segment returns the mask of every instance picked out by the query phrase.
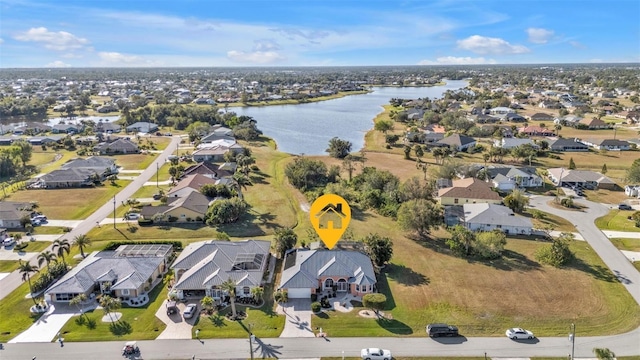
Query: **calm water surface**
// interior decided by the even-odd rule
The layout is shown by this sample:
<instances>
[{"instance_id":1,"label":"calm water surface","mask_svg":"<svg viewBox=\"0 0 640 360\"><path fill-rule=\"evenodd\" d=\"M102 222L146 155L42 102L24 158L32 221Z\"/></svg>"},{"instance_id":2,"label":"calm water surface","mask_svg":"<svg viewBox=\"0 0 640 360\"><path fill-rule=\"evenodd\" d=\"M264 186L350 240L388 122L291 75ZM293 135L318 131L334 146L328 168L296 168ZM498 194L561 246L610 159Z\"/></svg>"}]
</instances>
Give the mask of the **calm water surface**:
<instances>
[{"instance_id":1,"label":"calm water surface","mask_svg":"<svg viewBox=\"0 0 640 360\"><path fill-rule=\"evenodd\" d=\"M373 120L377 114L383 111L382 105L388 104L391 98L415 99L420 98L440 98L446 90L464 88L468 83L462 80L454 81L449 80L445 86L427 87L375 87L372 93L348 96L337 99L313 103L290 105L255 107L236 107L228 109L240 115L252 116L258 123L258 127L263 133L276 141L279 150L290 154L325 155L329 140L335 136L353 143L352 151L357 151L364 147L364 136L366 132L373 128Z\"/></svg>"}]
</instances>

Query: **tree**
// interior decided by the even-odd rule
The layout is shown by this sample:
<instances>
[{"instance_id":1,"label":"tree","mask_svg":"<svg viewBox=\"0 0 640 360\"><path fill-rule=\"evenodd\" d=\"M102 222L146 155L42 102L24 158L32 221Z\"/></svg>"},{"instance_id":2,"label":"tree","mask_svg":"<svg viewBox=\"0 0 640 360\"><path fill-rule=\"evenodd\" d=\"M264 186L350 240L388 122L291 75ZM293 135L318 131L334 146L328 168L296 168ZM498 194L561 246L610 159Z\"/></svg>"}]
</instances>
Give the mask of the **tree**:
<instances>
[{"instance_id":1,"label":"tree","mask_svg":"<svg viewBox=\"0 0 640 360\"><path fill-rule=\"evenodd\" d=\"M448 231L452 234L451 238L446 240L447 244L454 253L465 256L470 255L471 251L471 244L475 241L475 237L474 233L470 230L461 225L457 225L452 228Z\"/></svg>"},{"instance_id":2,"label":"tree","mask_svg":"<svg viewBox=\"0 0 640 360\"><path fill-rule=\"evenodd\" d=\"M236 290L236 285L235 281L231 278L230 278L224 282L220 285L220 288L227 293L230 298L230 302L232 310L232 319L235 320L237 315L236 312L235 304Z\"/></svg>"},{"instance_id":3,"label":"tree","mask_svg":"<svg viewBox=\"0 0 640 360\"><path fill-rule=\"evenodd\" d=\"M413 199L425 199L429 200L433 198L433 195L435 191L435 181L428 182L419 179L419 177L415 176L408 179L400 185L399 189L399 196L401 201L407 201Z\"/></svg>"},{"instance_id":4,"label":"tree","mask_svg":"<svg viewBox=\"0 0 640 360\"><path fill-rule=\"evenodd\" d=\"M297 157L294 161L289 163L285 168L285 174L292 185L303 192L310 190L316 187L323 187L327 184L328 178L328 172L327 167L323 162L302 157Z\"/></svg>"},{"instance_id":5,"label":"tree","mask_svg":"<svg viewBox=\"0 0 640 360\"><path fill-rule=\"evenodd\" d=\"M601 172L604 175L606 175L607 171L608 172L606 163L604 163L602 167Z\"/></svg>"},{"instance_id":6,"label":"tree","mask_svg":"<svg viewBox=\"0 0 640 360\"><path fill-rule=\"evenodd\" d=\"M419 145L415 145L413 150L414 150L416 156L419 160L423 155L424 157L424 152L421 146Z\"/></svg>"},{"instance_id":7,"label":"tree","mask_svg":"<svg viewBox=\"0 0 640 360\"><path fill-rule=\"evenodd\" d=\"M205 215L206 223L209 225L215 225L231 223L236 221L248 210L249 206L245 201L237 197L229 199L225 199L214 201Z\"/></svg>"},{"instance_id":8,"label":"tree","mask_svg":"<svg viewBox=\"0 0 640 360\"><path fill-rule=\"evenodd\" d=\"M518 189L515 189L508 195L504 198L504 204L516 213L522 213L528 205L530 200L524 193L524 192Z\"/></svg>"},{"instance_id":9,"label":"tree","mask_svg":"<svg viewBox=\"0 0 640 360\"><path fill-rule=\"evenodd\" d=\"M81 314L82 315L84 315L81 305L83 302L87 300L87 298L86 294L82 293L80 293L71 299L69 303L70 306L76 306Z\"/></svg>"},{"instance_id":10,"label":"tree","mask_svg":"<svg viewBox=\"0 0 640 360\"><path fill-rule=\"evenodd\" d=\"M404 152L404 158L408 160L410 159L410 154L412 149L411 146L407 145L405 145L403 150Z\"/></svg>"},{"instance_id":11,"label":"tree","mask_svg":"<svg viewBox=\"0 0 640 360\"><path fill-rule=\"evenodd\" d=\"M294 231L290 228L282 228L275 231L275 248L276 252L280 258L283 258L286 252L291 249L296 245L297 241L297 236Z\"/></svg>"},{"instance_id":12,"label":"tree","mask_svg":"<svg viewBox=\"0 0 640 360\"><path fill-rule=\"evenodd\" d=\"M249 173L251 165L255 164L255 158L254 158L250 156L246 156L243 154L238 154L236 157L236 162L237 164L240 168L242 172L246 175Z\"/></svg>"},{"instance_id":13,"label":"tree","mask_svg":"<svg viewBox=\"0 0 640 360\"><path fill-rule=\"evenodd\" d=\"M374 128L375 130L383 132L385 134L389 131L393 129L393 122L389 120L380 120L376 122L375 121Z\"/></svg>"},{"instance_id":14,"label":"tree","mask_svg":"<svg viewBox=\"0 0 640 360\"><path fill-rule=\"evenodd\" d=\"M365 294L362 299L363 299L363 306L372 309L376 315L379 315L379 311L384 309L386 304L387 299L385 295L380 293L373 293L369 294Z\"/></svg>"},{"instance_id":15,"label":"tree","mask_svg":"<svg viewBox=\"0 0 640 360\"><path fill-rule=\"evenodd\" d=\"M206 296L201 299L201 303L202 307L206 310L207 314L211 314L212 313L215 306L215 300L210 296Z\"/></svg>"},{"instance_id":16,"label":"tree","mask_svg":"<svg viewBox=\"0 0 640 360\"><path fill-rule=\"evenodd\" d=\"M386 134L385 137L385 142L390 145L392 146L396 144L400 139L400 136L396 134Z\"/></svg>"},{"instance_id":17,"label":"tree","mask_svg":"<svg viewBox=\"0 0 640 360\"><path fill-rule=\"evenodd\" d=\"M121 303L120 299L114 298L108 295L104 294L100 297L100 302L99 300L100 305L103 309L103 310L106 316L107 314L111 320L111 312L120 308L121 307Z\"/></svg>"},{"instance_id":18,"label":"tree","mask_svg":"<svg viewBox=\"0 0 640 360\"><path fill-rule=\"evenodd\" d=\"M342 159L346 157L351 151L352 143L346 140L339 139L338 137L333 137L329 142L329 147L324 151L328 152L331 157Z\"/></svg>"},{"instance_id":19,"label":"tree","mask_svg":"<svg viewBox=\"0 0 640 360\"><path fill-rule=\"evenodd\" d=\"M264 293L264 288L259 286L258 286L251 288L251 294L254 300L259 303L262 301Z\"/></svg>"},{"instance_id":20,"label":"tree","mask_svg":"<svg viewBox=\"0 0 640 360\"><path fill-rule=\"evenodd\" d=\"M397 214L398 222L403 229L416 231L422 237L427 235L432 228L436 228L442 224L443 216L443 210L441 206L431 201L423 199L414 199L401 204Z\"/></svg>"},{"instance_id":21,"label":"tree","mask_svg":"<svg viewBox=\"0 0 640 360\"><path fill-rule=\"evenodd\" d=\"M553 239L552 244L539 248L535 254L535 258L542 263L556 267L560 267L568 263L575 257L574 253L570 250L570 244L575 238L572 233L564 232L557 237Z\"/></svg>"},{"instance_id":22,"label":"tree","mask_svg":"<svg viewBox=\"0 0 640 360\"><path fill-rule=\"evenodd\" d=\"M351 156L349 155L343 159L342 164L342 168L346 171L347 171L349 177L349 181L353 180L352 179L352 175L356 168Z\"/></svg>"},{"instance_id":23,"label":"tree","mask_svg":"<svg viewBox=\"0 0 640 360\"><path fill-rule=\"evenodd\" d=\"M53 242L52 250L57 254L58 258L61 258L63 263L66 267L65 257L65 254L69 254L70 250L70 244L68 240L66 239L58 239Z\"/></svg>"},{"instance_id":24,"label":"tree","mask_svg":"<svg viewBox=\"0 0 640 360\"><path fill-rule=\"evenodd\" d=\"M495 259L500 257L505 246L507 242L505 234L498 230L496 230L489 232L482 232L476 235L476 240L474 244L474 252L480 257L484 259Z\"/></svg>"},{"instance_id":25,"label":"tree","mask_svg":"<svg viewBox=\"0 0 640 360\"><path fill-rule=\"evenodd\" d=\"M48 250L46 250L38 255L37 260L38 258L38 266L42 268L42 264L46 262L47 271L48 269L49 271L51 261L55 262L57 258L55 254Z\"/></svg>"},{"instance_id":26,"label":"tree","mask_svg":"<svg viewBox=\"0 0 640 360\"><path fill-rule=\"evenodd\" d=\"M38 268L34 265L32 265L28 262L24 262L21 260L19 260L19 265L18 269L19 271L22 275L22 281L28 281L30 292L32 292L32 285L30 279L30 274L38 272ZM32 297L34 304L37 304L35 297Z\"/></svg>"},{"instance_id":27,"label":"tree","mask_svg":"<svg viewBox=\"0 0 640 360\"><path fill-rule=\"evenodd\" d=\"M76 236L74 239L74 245L78 247L81 253L82 258L86 258L84 251L84 249L90 245L92 241L84 234L83 234Z\"/></svg>"},{"instance_id":28,"label":"tree","mask_svg":"<svg viewBox=\"0 0 640 360\"><path fill-rule=\"evenodd\" d=\"M576 165L572 157L570 159L568 168L571 170L572 170L576 169Z\"/></svg>"},{"instance_id":29,"label":"tree","mask_svg":"<svg viewBox=\"0 0 640 360\"><path fill-rule=\"evenodd\" d=\"M388 237L383 237L377 234L368 234L363 240L365 246L365 250L373 262L376 266L381 267L390 260L393 254L393 245L392 240Z\"/></svg>"},{"instance_id":30,"label":"tree","mask_svg":"<svg viewBox=\"0 0 640 360\"><path fill-rule=\"evenodd\" d=\"M609 349L607 348L594 348L593 351L599 360L614 360L615 358L615 353Z\"/></svg>"},{"instance_id":31,"label":"tree","mask_svg":"<svg viewBox=\"0 0 640 360\"><path fill-rule=\"evenodd\" d=\"M626 178L628 182L632 183L636 183L640 182L640 158L635 160L634 160L630 167L627 169Z\"/></svg>"}]
</instances>

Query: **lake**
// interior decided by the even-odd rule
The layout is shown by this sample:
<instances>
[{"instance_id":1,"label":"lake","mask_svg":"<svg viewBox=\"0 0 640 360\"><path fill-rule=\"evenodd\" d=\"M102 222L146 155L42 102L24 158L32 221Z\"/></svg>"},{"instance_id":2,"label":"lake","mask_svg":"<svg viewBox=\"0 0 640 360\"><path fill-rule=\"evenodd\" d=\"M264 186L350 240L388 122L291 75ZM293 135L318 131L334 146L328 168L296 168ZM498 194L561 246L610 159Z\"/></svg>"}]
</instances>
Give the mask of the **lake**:
<instances>
[{"instance_id":1,"label":"lake","mask_svg":"<svg viewBox=\"0 0 640 360\"><path fill-rule=\"evenodd\" d=\"M274 139L280 151L292 154L324 155L330 139L336 136L353 143L352 151L358 151L364 147L364 137L367 131L373 128L373 119L383 110L382 105L387 105L392 98L414 99L421 98L440 98L445 91L457 89L467 86L467 80L448 80L446 85L430 87L372 87L373 92L367 94L347 96L342 98L325 101L304 104L252 107L236 107L228 109L240 115L250 116L256 120L259 128L265 135Z\"/></svg>"}]
</instances>

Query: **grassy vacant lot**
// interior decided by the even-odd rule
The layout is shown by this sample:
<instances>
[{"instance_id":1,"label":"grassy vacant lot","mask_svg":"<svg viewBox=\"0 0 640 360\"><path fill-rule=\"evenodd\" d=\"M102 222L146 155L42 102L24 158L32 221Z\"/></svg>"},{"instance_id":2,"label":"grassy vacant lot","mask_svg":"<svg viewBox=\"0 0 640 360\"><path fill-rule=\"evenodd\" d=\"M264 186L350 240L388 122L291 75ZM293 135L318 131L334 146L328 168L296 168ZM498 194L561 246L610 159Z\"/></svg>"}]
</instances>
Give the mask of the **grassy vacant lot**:
<instances>
[{"instance_id":1,"label":"grassy vacant lot","mask_svg":"<svg viewBox=\"0 0 640 360\"><path fill-rule=\"evenodd\" d=\"M109 156L107 157L114 159L116 163L116 165L121 167L126 170L143 170L147 168L156 158L157 154L153 153L147 154L125 154Z\"/></svg>"},{"instance_id":2,"label":"grassy vacant lot","mask_svg":"<svg viewBox=\"0 0 640 360\"><path fill-rule=\"evenodd\" d=\"M620 250L633 251L637 252L640 251L640 239L628 238L610 238L611 242ZM640 261L640 258L637 260Z\"/></svg>"},{"instance_id":3,"label":"grassy vacant lot","mask_svg":"<svg viewBox=\"0 0 640 360\"><path fill-rule=\"evenodd\" d=\"M333 312L312 317L312 327L321 326L332 336L349 336L354 333L364 336L424 336L424 325L433 322L449 322L459 326L463 334L470 336L502 336L505 329L516 324L533 330L538 336L563 336L566 332L566 324L580 319L580 335L612 334L632 330L640 324L640 310L626 290L620 285L591 248L582 243L574 243L571 248L577 253L577 260L567 268L559 269L541 265L534 259L534 251L545 243L525 240L509 240L503 259L489 263L466 260L448 255L442 240L413 240L398 235L394 239L394 257L378 280L378 289L387 295L387 314L391 314L392 319L376 320L363 318L357 315L357 310L346 314Z\"/></svg>"},{"instance_id":4,"label":"grassy vacant lot","mask_svg":"<svg viewBox=\"0 0 640 360\"><path fill-rule=\"evenodd\" d=\"M163 331L166 326L163 322L156 318L155 314L161 304L167 296L167 290L166 283L164 280L154 288L150 295L150 302L145 306L140 308L124 307L115 311L122 313L122 317L119 321L115 323L118 329L115 333L111 330L110 323L106 323L101 320L104 315L103 311L98 309L94 311L86 313L84 323L78 320L81 317L75 317L71 319L63 326L61 331L66 341L102 341L125 340L147 340L154 339ZM88 321L95 322L95 327L88 326Z\"/></svg>"},{"instance_id":5,"label":"grassy vacant lot","mask_svg":"<svg viewBox=\"0 0 640 360\"><path fill-rule=\"evenodd\" d=\"M25 201L23 202L37 201L40 211L47 215L48 218L52 219L71 220L84 219L105 203L117 193L125 186L129 184L129 181L121 180L117 180L115 186L111 185L109 181L105 182L103 186L88 188L52 189L23 190L10 195L9 200L12 201Z\"/></svg>"},{"instance_id":6,"label":"grassy vacant lot","mask_svg":"<svg viewBox=\"0 0 640 360\"><path fill-rule=\"evenodd\" d=\"M609 214L597 219L595 223L597 227L603 230L625 231L634 232L638 232L640 229L635 226L635 221L627 219L634 211L627 211L615 209L609 212Z\"/></svg>"}]
</instances>

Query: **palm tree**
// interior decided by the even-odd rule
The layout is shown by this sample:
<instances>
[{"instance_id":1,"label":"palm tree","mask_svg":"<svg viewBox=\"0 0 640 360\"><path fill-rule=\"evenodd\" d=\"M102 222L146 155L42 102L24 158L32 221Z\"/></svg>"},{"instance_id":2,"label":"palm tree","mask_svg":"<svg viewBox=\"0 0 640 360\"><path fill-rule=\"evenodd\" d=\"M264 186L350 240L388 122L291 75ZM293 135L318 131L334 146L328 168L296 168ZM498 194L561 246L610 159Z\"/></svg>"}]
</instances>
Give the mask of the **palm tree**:
<instances>
[{"instance_id":1,"label":"palm tree","mask_svg":"<svg viewBox=\"0 0 640 360\"><path fill-rule=\"evenodd\" d=\"M62 261L65 265L66 267L66 263L64 258L65 254L69 254L70 250L70 245L69 240L65 239L58 239L53 242L53 245L52 250L57 253L56 254L58 257L62 259Z\"/></svg>"},{"instance_id":2,"label":"palm tree","mask_svg":"<svg viewBox=\"0 0 640 360\"><path fill-rule=\"evenodd\" d=\"M121 301L108 295L102 295L100 299L100 305L103 309L104 313L110 317L111 320L111 312L121 307Z\"/></svg>"},{"instance_id":3,"label":"palm tree","mask_svg":"<svg viewBox=\"0 0 640 360\"><path fill-rule=\"evenodd\" d=\"M73 298L70 300L69 305L73 306L77 306L79 311L81 314L81 316L85 314L82 312L81 303L87 300L87 298L86 294L82 293L78 295L77 295Z\"/></svg>"},{"instance_id":4,"label":"palm tree","mask_svg":"<svg viewBox=\"0 0 640 360\"><path fill-rule=\"evenodd\" d=\"M55 262L57 259L57 255L48 250L47 250L38 255L38 266L42 268L42 264L46 262L47 270L48 272L50 267L50 263L53 261Z\"/></svg>"},{"instance_id":5,"label":"palm tree","mask_svg":"<svg viewBox=\"0 0 640 360\"><path fill-rule=\"evenodd\" d=\"M30 290L30 294L32 291L32 285L30 281L30 274L33 273L38 272L38 268L34 265L32 265L28 262L24 262L21 260L19 260L19 265L18 269L19 271L22 275L22 281L23 281L27 280L29 285ZM37 306L37 303L34 297L32 297L32 299Z\"/></svg>"},{"instance_id":6,"label":"palm tree","mask_svg":"<svg viewBox=\"0 0 640 360\"><path fill-rule=\"evenodd\" d=\"M593 351L599 360L611 360L615 359L615 354L610 349L606 348L594 348Z\"/></svg>"},{"instance_id":7,"label":"palm tree","mask_svg":"<svg viewBox=\"0 0 640 360\"><path fill-rule=\"evenodd\" d=\"M559 132L562 128L563 127L559 124L556 124L554 127L556 131L556 136L558 136Z\"/></svg>"},{"instance_id":8,"label":"palm tree","mask_svg":"<svg viewBox=\"0 0 640 360\"><path fill-rule=\"evenodd\" d=\"M236 283L230 277L227 281L223 282L220 286L223 291L226 291L230 298L230 300L232 311L232 319L235 319L236 317L235 299L236 293Z\"/></svg>"},{"instance_id":9,"label":"palm tree","mask_svg":"<svg viewBox=\"0 0 640 360\"><path fill-rule=\"evenodd\" d=\"M90 238L83 234L79 235L74 238L74 245L76 245L80 250L82 258L86 258L85 257L84 249L89 246L91 242Z\"/></svg>"},{"instance_id":10,"label":"palm tree","mask_svg":"<svg viewBox=\"0 0 640 360\"><path fill-rule=\"evenodd\" d=\"M261 287L255 287L251 289L251 293L253 297L258 303L262 301L264 292L264 289Z\"/></svg>"}]
</instances>

